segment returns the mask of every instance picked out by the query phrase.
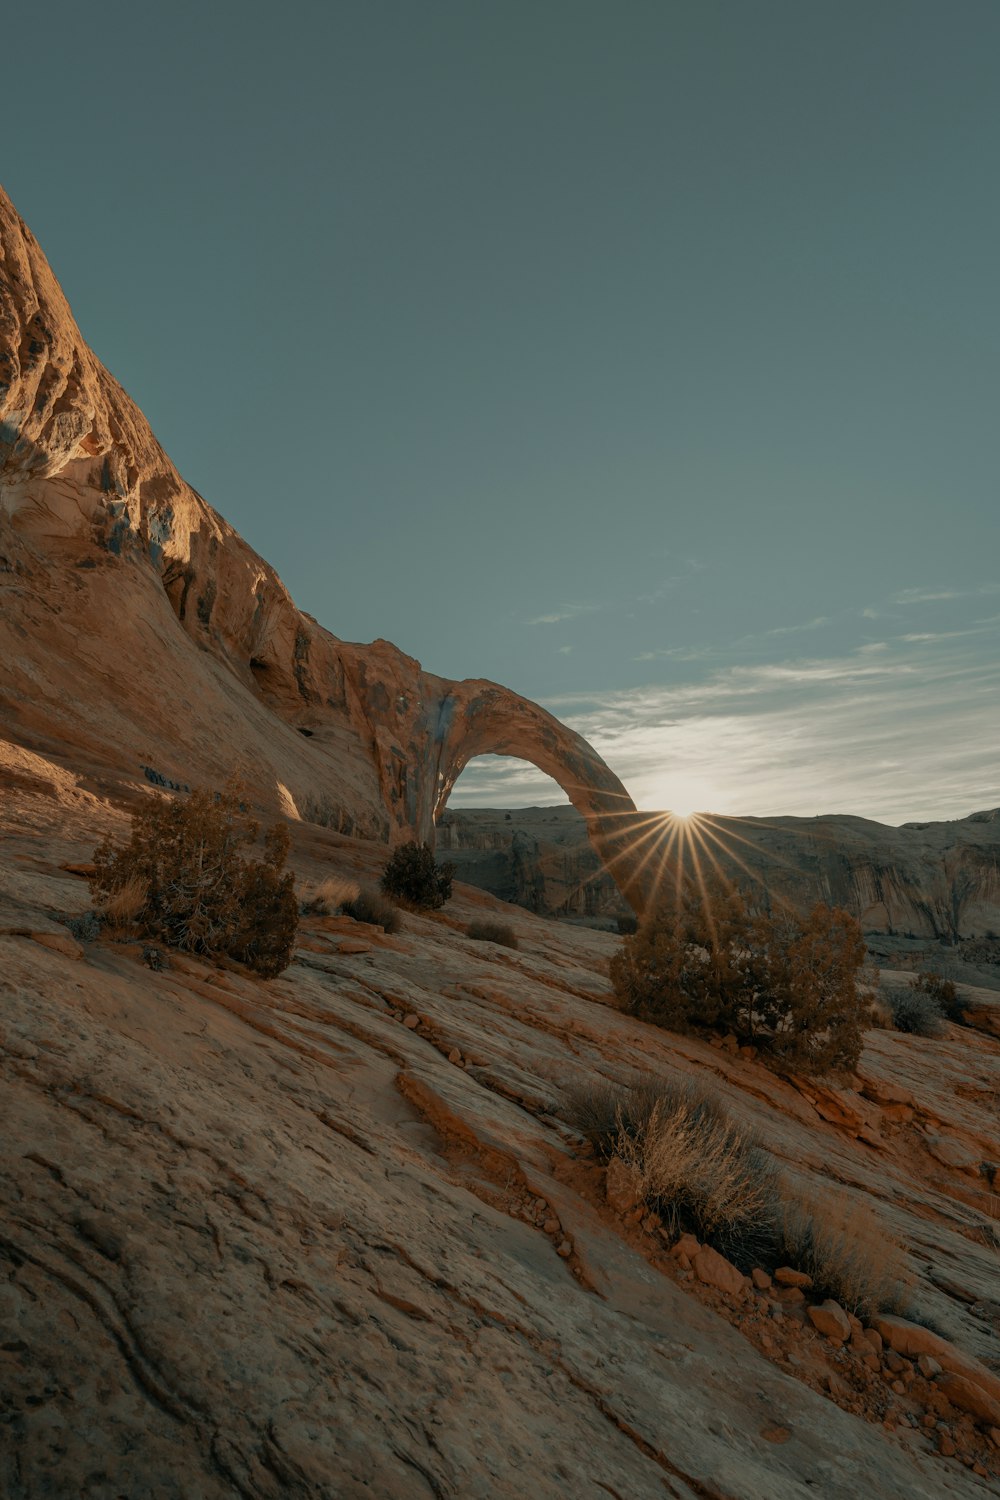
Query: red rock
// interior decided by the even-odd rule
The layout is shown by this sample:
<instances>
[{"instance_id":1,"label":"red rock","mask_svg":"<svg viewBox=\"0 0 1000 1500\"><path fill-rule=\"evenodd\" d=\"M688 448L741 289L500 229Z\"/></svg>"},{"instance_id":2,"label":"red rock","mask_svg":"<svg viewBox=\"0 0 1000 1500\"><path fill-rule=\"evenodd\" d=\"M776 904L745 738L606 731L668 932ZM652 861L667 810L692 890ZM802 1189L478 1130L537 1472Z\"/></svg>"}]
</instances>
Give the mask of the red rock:
<instances>
[{"instance_id":1,"label":"red rock","mask_svg":"<svg viewBox=\"0 0 1000 1500\"><path fill-rule=\"evenodd\" d=\"M842 1307L835 1301L829 1299L818 1306L807 1307L807 1316L818 1331L833 1342L839 1344L845 1344L852 1333L848 1316Z\"/></svg>"},{"instance_id":2,"label":"red rock","mask_svg":"<svg viewBox=\"0 0 1000 1500\"><path fill-rule=\"evenodd\" d=\"M693 1270L700 1281L732 1296L743 1291L745 1284L745 1280L742 1274L734 1265L713 1249L706 1246L699 1250L692 1260Z\"/></svg>"},{"instance_id":3,"label":"red rock","mask_svg":"<svg viewBox=\"0 0 1000 1500\"><path fill-rule=\"evenodd\" d=\"M403 1024L407 1029L415 1030L420 1024L420 1017L414 1013L408 1013L403 1020Z\"/></svg>"},{"instance_id":4,"label":"red rock","mask_svg":"<svg viewBox=\"0 0 1000 1500\"><path fill-rule=\"evenodd\" d=\"M627 1163L620 1156L613 1156L608 1164L605 1176L605 1197L610 1207L616 1212L623 1215L632 1211L643 1200L643 1185L641 1175L637 1168Z\"/></svg>"},{"instance_id":5,"label":"red rock","mask_svg":"<svg viewBox=\"0 0 1000 1500\"><path fill-rule=\"evenodd\" d=\"M1000 1402L979 1384L963 1375L946 1373L937 1382L938 1389L953 1405L986 1423L996 1426L1000 1425Z\"/></svg>"},{"instance_id":6,"label":"red rock","mask_svg":"<svg viewBox=\"0 0 1000 1500\"><path fill-rule=\"evenodd\" d=\"M776 1269L773 1280L782 1286L791 1287L808 1288L812 1286L812 1279L808 1274L787 1266Z\"/></svg>"},{"instance_id":7,"label":"red rock","mask_svg":"<svg viewBox=\"0 0 1000 1500\"><path fill-rule=\"evenodd\" d=\"M772 1283L772 1279L770 1275L760 1268L754 1268L751 1273L754 1286L763 1291L770 1287Z\"/></svg>"}]
</instances>

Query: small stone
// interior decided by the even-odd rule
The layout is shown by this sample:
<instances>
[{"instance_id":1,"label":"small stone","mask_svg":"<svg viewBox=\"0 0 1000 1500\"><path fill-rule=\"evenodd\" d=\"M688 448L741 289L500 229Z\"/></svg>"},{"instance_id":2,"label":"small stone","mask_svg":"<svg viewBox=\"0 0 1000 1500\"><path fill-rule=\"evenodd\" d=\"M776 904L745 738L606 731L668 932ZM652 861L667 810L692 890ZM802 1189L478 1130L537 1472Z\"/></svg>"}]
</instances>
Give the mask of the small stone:
<instances>
[{"instance_id":1,"label":"small stone","mask_svg":"<svg viewBox=\"0 0 1000 1500\"><path fill-rule=\"evenodd\" d=\"M805 1304L805 1295L801 1287L781 1287L774 1294L775 1298L788 1307Z\"/></svg>"},{"instance_id":2,"label":"small stone","mask_svg":"<svg viewBox=\"0 0 1000 1500\"><path fill-rule=\"evenodd\" d=\"M689 1260L699 1253L701 1246L696 1237L690 1234L683 1234L673 1245L670 1252L673 1257L677 1258L682 1255L686 1256Z\"/></svg>"},{"instance_id":3,"label":"small stone","mask_svg":"<svg viewBox=\"0 0 1000 1500\"><path fill-rule=\"evenodd\" d=\"M780 1286L805 1289L812 1286L812 1278L807 1274L796 1270L790 1267L779 1267L774 1274L774 1279Z\"/></svg>"},{"instance_id":4,"label":"small stone","mask_svg":"<svg viewBox=\"0 0 1000 1500\"><path fill-rule=\"evenodd\" d=\"M414 1013L410 1013L405 1016L403 1023L406 1028L413 1030L417 1028L420 1023L420 1019L418 1015Z\"/></svg>"},{"instance_id":5,"label":"small stone","mask_svg":"<svg viewBox=\"0 0 1000 1500\"><path fill-rule=\"evenodd\" d=\"M769 1304L769 1315L773 1321L783 1321L784 1314L780 1305L773 1302Z\"/></svg>"},{"instance_id":6,"label":"small stone","mask_svg":"<svg viewBox=\"0 0 1000 1500\"><path fill-rule=\"evenodd\" d=\"M742 1292L744 1285L744 1278L741 1272L724 1257L706 1245L692 1259L693 1268L700 1281L725 1293L736 1294Z\"/></svg>"},{"instance_id":7,"label":"small stone","mask_svg":"<svg viewBox=\"0 0 1000 1500\"><path fill-rule=\"evenodd\" d=\"M572 1242L567 1239L561 1242L557 1249L557 1254L564 1259L568 1258L572 1255L573 1249Z\"/></svg>"},{"instance_id":8,"label":"small stone","mask_svg":"<svg viewBox=\"0 0 1000 1500\"><path fill-rule=\"evenodd\" d=\"M769 1274L760 1268L754 1268L751 1273L752 1280L755 1287L762 1291L771 1286L772 1280Z\"/></svg>"},{"instance_id":9,"label":"small stone","mask_svg":"<svg viewBox=\"0 0 1000 1500\"><path fill-rule=\"evenodd\" d=\"M932 1379L942 1372L942 1367L938 1361L928 1354L922 1354L918 1356L917 1363L920 1373L926 1379Z\"/></svg>"},{"instance_id":10,"label":"small stone","mask_svg":"<svg viewBox=\"0 0 1000 1500\"><path fill-rule=\"evenodd\" d=\"M879 1373L881 1367L878 1355L872 1349L866 1354L862 1354L861 1358L864 1365L875 1374Z\"/></svg>"},{"instance_id":11,"label":"small stone","mask_svg":"<svg viewBox=\"0 0 1000 1500\"><path fill-rule=\"evenodd\" d=\"M988 1436L993 1445L999 1449L1000 1449L1000 1427L994 1427L989 1428Z\"/></svg>"},{"instance_id":12,"label":"small stone","mask_svg":"<svg viewBox=\"0 0 1000 1500\"><path fill-rule=\"evenodd\" d=\"M881 1354L883 1347L883 1339L877 1330L869 1327L864 1330L864 1337L877 1354Z\"/></svg>"},{"instance_id":13,"label":"small stone","mask_svg":"<svg viewBox=\"0 0 1000 1500\"><path fill-rule=\"evenodd\" d=\"M721 1044L724 1050L733 1055L737 1054L739 1050L739 1044L738 1039L734 1034L730 1033L723 1038Z\"/></svg>"},{"instance_id":14,"label":"small stone","mask_svg":"<svg viewBox=\"0 0 1000 1500\"><path fill-rule=\"evenodd\" d=\"M938 1445L938 1451L942 1456L951 1457L956 1453L956 1446L952 1439L946 1434L940 1434Z\"/></svg>"},{"instance_id":15,"label":"small stone","mask_svg":"<svg viewBox=\"0 0 1000 1500\"><path fill-rule=\"evenodd\" d=\"M972 1464L972 1472L981 1477L988 1478L988 1470L979 1462L977 1461Z\"/></svg>"},{"instance_id":16,"label":"small stone","mask_svg":"<svg viewBox=\"0 0 1000 1500\"><path fill-rule=\"evenodd\" d=\"M818 1306L810 1306L807 1310L807 1315L815 1328L833 1342L841 1345L847 1342L851 1332L848 1316L842 1307L835 1301L828 1299Z\"/></svg>"},{"instance_id":17,"label":"small stone","mask_svg":"<svg viewBox=\"0 0 1000 1500\"><path fill-rule=\"evenodd\" d=\"M926 1428L932 1428L936 1425L936 1420L933 1413L927 1412L922 1417L920 1420L922 1426Z\"/></svg>"},{"instance_id":18,"label":"small stone","mask_svg":"<svg viewBox=\"0 0 1000 1500\"><path fill-rule=\"evenodd\" d=\"M550 1218L545 1220L542 1226L544 1232L549 1235L555 1235L559 1230L560 1226L559 1221L555 1218Z\"/></svg>"},{"instance_id":19,"label":"small stone","mask_svg":"<svg viewBox=\"0 0 1000 1500\"><path fill-rule=\"evenodd\" d=\"M906 1388L903 1382L897 1379L891 1383L891 1388L896 1394L901 1395L905 1394Z\"/></svg>"},{"instance_id":20,"label":"small stone","mask_svg":"<svg viewBox=\"0 0 1000 1500\"><path fill-rule=\"evenodd\" d=\"M691 1269L691 1262L688 1256L682 1252L674 1257L678 1266L681 1270L688 1271Z\"/></svg>"},{"instance_id":21,"label":"small stone","mask_svg":"<svg viewBox=\"0 0 1000 1500\"><path fill-rule=\"evenodd\" d=\"M460 1051L456 1048L452 1048L448 1054L447 1059L450 1064L460 1064L462 1060Z\"/></svg>"},{"instance_id":22,"label":"small stone","mask_svg":"<svg viewBox=\"0 0 1000 1500\"><path fill-rule=\"evenodd\" d=\"M885 1355L885 1363L889 1371L897 1375L901 1374L906 1365L904 1361L894 1350L889 1350Z\"/></svg>"}]
</instances>

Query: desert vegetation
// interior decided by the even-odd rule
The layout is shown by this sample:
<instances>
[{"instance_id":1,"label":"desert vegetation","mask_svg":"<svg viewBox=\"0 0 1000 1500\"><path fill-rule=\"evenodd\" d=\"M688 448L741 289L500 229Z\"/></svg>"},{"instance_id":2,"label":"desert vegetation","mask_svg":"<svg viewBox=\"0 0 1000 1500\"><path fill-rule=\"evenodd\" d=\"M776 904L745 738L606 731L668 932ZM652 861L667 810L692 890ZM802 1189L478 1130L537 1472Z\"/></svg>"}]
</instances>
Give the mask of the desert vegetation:
<instances>
[{"instance_id":1,"label":"desert vegetation","mask_svg":"<svg viewBox=\"0 0 1000 1500\"><path fill-rule=\"evenodd\" d=\"M94 852L94 872L90 879L96 922L117 932L128 932L211 958L230 957L268 978L280 973L290 961L297 928L297 909L292 875L283 872L289 845L287 829L277 824L264 835L262 859L246 858L243 852L257 841L260 826L246 813L244 792L233 780L220 794L197 790L183 801L155 797L133 815L129 840L122 846L107 838Z\"/></svg>"},{"instance_id":2,"label":"desert vegetation","mask_svg":"<svg viewBox=\"0 0 1000 1500\"><path fill-rule=\"evenodd\" d=\"M300 892L299 910L302 916L333 916L342 910L346 904L357 898L360 890L358 882L338 877L328 877L320 882L305 886Z\"/></svg>"},{"instance_id":3,"label":"desert vegetation","mask_svg":"<svg viewBox=\"0 0 1000 1500\"><path fill-rule=\"evenodd\" d=\"M806 1196L783 1176L755 1134L733 1120L715 1098L694 1087L646 1077L629 1086L601 1083L576 1090L569 1097L569 1118L605 1164L617 1159L630 1170L640 1200L657 1215L672 1239L689 1232L743 1269L788 1267L811 1277L813 1295L819 1299L829 1297L859 1317L900 1307L905 1297L906 1278L901 1251L872 1212L840 1191Z\"/></svg>"},{"instance_id":4,"label":"desert vegetation","mask_svg":"<svg viewBox=\"0 0 1000 1500\"><path fill-rule=\"evenodd\" d=\"M369 886L361 886L353 896L342 903L341 910L356 921L382 927L388 933L396 933L401 925L401 917L397 906L377 888Z\"/></svg>"},{"instance_id":5,"label":"desert vegetation","mask_svg":"<svg viewBox=\"0 0 1000 1500\"><path fill-rule=\"evenodd\" d=\"M454 868L451 863L438 864L429 845L415 841L398 846L393 852L381 876L380 885L385 895L416 910L437 910L451 898Z\"/></svg>"},{"instance_id":6,"label":"desert vegetation","mask_svg":"<svg viewBox=\"0 0 1000 1500\"><path fill-rule=\"evenodd\" d=\"M513 949L517 949L518 941L515 932L509 924L481 919L475 919L467 925L466 934L469 938L478 941L489 941Z\"/></svg>"},{"instance_id":7,"label":"desert vegetation","mask_svg":"<svg viewBox=\"0 0 1000 1500\"><path fill-rule=\"evenodd\" d=\"M678 1032L697 1035L720 1030L757 1049L763 1061L782 1071L822 1073L851 1069L859 1058L867 1010L855 982L866 956L859 923L845 911L817 904L804 921L791 913L754 910L740 892L717 883L705 889L688 880L675 895L653 908L611 961L611 979L618 1001L628 1013Z\"/></svg>"}]
</instances>

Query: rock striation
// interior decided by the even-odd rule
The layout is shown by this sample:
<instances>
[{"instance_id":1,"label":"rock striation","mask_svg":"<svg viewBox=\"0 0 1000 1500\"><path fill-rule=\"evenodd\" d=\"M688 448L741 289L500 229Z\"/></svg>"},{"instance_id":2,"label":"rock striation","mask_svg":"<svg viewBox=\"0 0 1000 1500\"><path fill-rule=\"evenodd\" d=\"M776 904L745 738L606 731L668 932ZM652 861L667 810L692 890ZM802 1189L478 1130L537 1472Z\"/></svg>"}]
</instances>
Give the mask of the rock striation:
<instances>
[{"instance_id":1,"label":"rock striation","mask_svg":"<svg viewBox=\"0 0 1000 1500\"><path fill-rule=\"evenodd\" d=\"M238 759L263 802L351 833L392 840L411 835L433 841L436 819L469 759L488 752L531 760L559 783L595 833L635 807L618 779L588 744L541 708L493 682L440 679L387 641L360 645L342 642L297 609L274 570L180 477L136 406L85 344L57 281L31 232L0 190L0 661L0 695L11 730L28 746L75 745L81 760L119 766L123 747L148 780L181 786L220 777Z\"/></svg>"}]
</instances>

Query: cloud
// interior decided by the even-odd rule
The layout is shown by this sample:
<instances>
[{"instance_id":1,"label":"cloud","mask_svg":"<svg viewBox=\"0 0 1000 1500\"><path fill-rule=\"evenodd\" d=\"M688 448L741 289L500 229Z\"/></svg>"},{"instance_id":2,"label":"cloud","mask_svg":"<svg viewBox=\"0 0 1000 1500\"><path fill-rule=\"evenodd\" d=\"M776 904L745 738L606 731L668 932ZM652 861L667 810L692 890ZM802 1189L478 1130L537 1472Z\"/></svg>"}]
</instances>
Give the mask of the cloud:
<instances>
[{"instance_id":1,"label":"cloud","mask_svg":"<svg viewBox=\"0 0 1000 1500\"><path fill-rule=\"evenodd\" d=\"M892 597L892 602L901 605L932 602L940 602L979 597L1000 592L1000 582L989 582L971 587L915 587L899 590Z\"/></svg>"},{"instance_id":2,"label":"cloud","mask_svg":"<svg viewBox=\"0 0 1000 1500\"><path fill-rule=\"evenodd\" d=\"M529 626L550 625L561 623L599 610L604 606L596 603L585 603L564 605L549 613L528 619L525 623Z\"/></svg>"},{"instance_id":3,"label":"cloud","mask_svg":"<svg viewBox=\"0 0 1000 1500\"><path fill-rule=\"evenodd\" d=\"M765 816L848 812L886 822L957 816L1000 804L1000 766L996 750L1000 720L1000 642L981 640L977 657L946 634L928 639L882 641L839 657L728 667L695 684L647 687L591 697L565 695L545 705L588 739L621 777L639 805Z\"/></svg>"},{"instance_id":4,"label":"cloud","mask_svg":"<svg viewBox=\"0 0 1000 1500\"><path fill-rule=\"evenodd\" d=\"M556 654L565 655L571 654L573 650L572 645L565 644L567 645L558 646Z\"/></svg>"}]
</instances>

